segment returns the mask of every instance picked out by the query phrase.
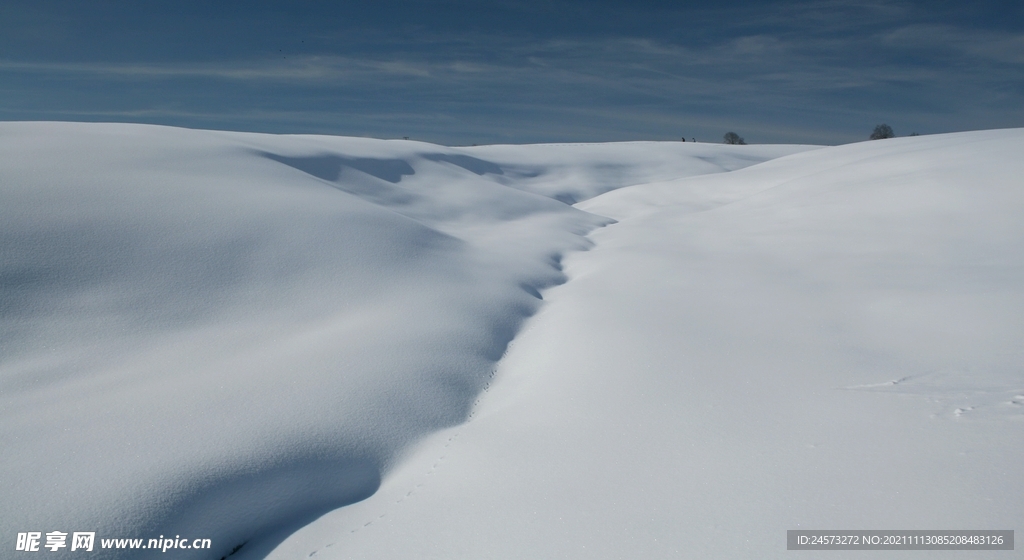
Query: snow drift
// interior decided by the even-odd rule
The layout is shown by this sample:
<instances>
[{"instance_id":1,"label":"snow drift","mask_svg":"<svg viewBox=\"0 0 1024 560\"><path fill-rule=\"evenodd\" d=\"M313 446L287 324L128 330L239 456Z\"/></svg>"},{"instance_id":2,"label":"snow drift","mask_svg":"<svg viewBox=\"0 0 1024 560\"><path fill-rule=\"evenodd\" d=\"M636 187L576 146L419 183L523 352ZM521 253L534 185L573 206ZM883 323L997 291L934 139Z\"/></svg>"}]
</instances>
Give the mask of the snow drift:
<instances>
[{"instance_id":1,"label":"snow drift","mask_svg":"<svg viewBox=\"0 0 1024 560\"><path fill-rule=\"evenodd\" d=\"M404 141L230 133L129 125L2 123L0 135L0 479L4 481L0 546L12 551L17 531L97 531L97 538L211 538L213 550L174 550L176 558L474 558L784 558L786 529L1016 529L1024 520L1019 497L1024 479L1024 318L1024 129L894 139L827 148L653 142L456 148ZM154 551L104 550L112 558L150 557Z\"/></svg>"},{"instance_id":2,"label":"snow drift","mask_svg":"<svg viewBox=\"0 0 1024 560\"><path fill-rule=\"evenodd\" d=\"M220 557L237 549L258 558L293 530L327 511L371 496L408 446L430 432L462 422L523 320L537 310L542 289L565 281L560 262L567 251L588 249L587 233L612 221L565 204L628 185L734 169L808 148L771 146L737 149L676 143L448 148L418 142L197 131L152 126L49 123L2 123L0 127L0 444L0 476L5 482L0 544L10 551L17 531L97 531L97 538L155 538L161 535L212 538L213 551L174 551L178 558ZM107 551L108 557L135 557L138 551Z\"/></svg>"}]
</instances>

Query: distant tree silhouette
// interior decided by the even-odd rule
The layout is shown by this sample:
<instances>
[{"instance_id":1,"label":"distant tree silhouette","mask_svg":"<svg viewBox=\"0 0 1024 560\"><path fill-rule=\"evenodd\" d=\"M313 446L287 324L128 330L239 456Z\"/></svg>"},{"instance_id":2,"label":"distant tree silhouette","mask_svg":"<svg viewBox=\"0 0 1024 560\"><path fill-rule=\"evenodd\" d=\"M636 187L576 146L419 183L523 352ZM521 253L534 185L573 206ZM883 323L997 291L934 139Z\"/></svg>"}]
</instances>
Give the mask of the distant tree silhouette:
<instances>
[{"instance_id":1,"label":"distant tree silhouette","mask_svg":"<svg viewBox=\"0 0 1024 560\"><path fill-rule=\"evenodd\" d=\"M874 129L869 138L869 139L874 140L891 138L895 137L893 130L889 125L885 124L878 124Z\"/></svg>"},{"instance_id":2,"label":"distant tree silhouette","mask_svg":"<svg viewBox=\"0 0 1024 560\"><path fill-rule=\"evenodd\" d=\"M726 144L737 145L746 145L744 139L734 132L727 132L724 136L724 141Z\"/></svg>"}]
</instances>

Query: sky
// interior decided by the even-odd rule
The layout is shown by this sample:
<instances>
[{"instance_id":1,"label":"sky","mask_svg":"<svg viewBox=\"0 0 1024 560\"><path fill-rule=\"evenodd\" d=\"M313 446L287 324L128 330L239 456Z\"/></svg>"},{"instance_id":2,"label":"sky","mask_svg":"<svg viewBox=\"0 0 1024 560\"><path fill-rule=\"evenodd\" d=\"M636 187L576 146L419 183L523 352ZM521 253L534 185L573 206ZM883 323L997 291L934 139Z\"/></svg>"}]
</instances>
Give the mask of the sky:
<instances>
[{"instance_id":1,"label":"sky","mask_svg":"<svg viewBox=\"0 0 1024 560\"><path fill-rule=\"evenodd\" d=\"M1024 126L1024 2L823 0L809 1L476 0L272 1L0 0L0 121L53 120L150 123L199 128L280 133L307 133L412 139L451 145L682 139L721 143L724 132L734 131L751 143L840 144L865 140L876 124L888 123L898 136Z\"/></svg>"}]
</instances>

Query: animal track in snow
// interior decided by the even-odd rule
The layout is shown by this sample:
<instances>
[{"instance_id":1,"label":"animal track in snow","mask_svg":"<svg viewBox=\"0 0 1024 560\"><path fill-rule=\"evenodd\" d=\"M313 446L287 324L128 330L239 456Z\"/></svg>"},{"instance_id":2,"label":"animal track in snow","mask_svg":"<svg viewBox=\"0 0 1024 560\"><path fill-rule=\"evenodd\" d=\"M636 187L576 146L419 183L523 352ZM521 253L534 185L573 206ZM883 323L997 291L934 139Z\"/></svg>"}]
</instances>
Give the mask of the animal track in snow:
<instances>
[{"instance_id":1,"label":"animal track in snow","mask_svg":"<svg viewBox=\"0 0 1024 560\"><path fill-rule=\"evenodd\" d=\"M422 476L429 476L435 474L448 455L448 450L458 439L461 433L461 429L448 437L442 448L442 454L433 462L431 466ZM394 502L394 505L400 504L409 499L415 496L418 490L424 487L423 482L417 484ZM353 534L373 525L373 523L386 517L386 512L361 524L350 530L349 533ZM488 381L482 386L481 395L490 391L490 389L497 372L497 367L495 366L487 377ZM471 421L475 417L476 409L479 405L483 397L474 400L473 408L467 416L463 425ZM314 556L320 549L310 552L309 557ZM331 543L324 548L331 546L336 543Z\"/></svg>"},{"instance_id":2,"label":"animal track in snow","mask_svg":"<svg viewBox=\"0 0 1024 560\"><path fill-rule=\"evenodd\" d=\"M898 379L877 383L857 385L844 387L840 387L840 389L847 390L872 390L883 389L899 385L913 378L913 376L905 376Z\"/></svg>"}]
</instances>

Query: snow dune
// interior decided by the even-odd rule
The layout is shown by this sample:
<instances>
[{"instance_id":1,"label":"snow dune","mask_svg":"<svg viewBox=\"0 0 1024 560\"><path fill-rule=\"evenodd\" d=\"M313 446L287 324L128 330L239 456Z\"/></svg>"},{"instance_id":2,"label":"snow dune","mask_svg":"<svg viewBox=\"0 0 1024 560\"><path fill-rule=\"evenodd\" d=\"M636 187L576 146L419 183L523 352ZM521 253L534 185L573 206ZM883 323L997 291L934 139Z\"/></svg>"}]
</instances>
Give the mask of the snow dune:
<instances>
[{"instance_id":1,"label":"snow dune","mask_svg":"<svg viewBox=\"0 0 1024 560\"><path fill-rule=\"evenodd\" d=\"M1024 130L1000 130L897 139L807 151L729 173L660 181L620 189L577 203L575 207L619 222L591 232L592 250L570 254L564 261L568 282L544 292L545 304L515 338L467 423L431 435L389 473L374 497L326 515L286 540L269 558L774 558L802 555L786 549L786 529L1018 529L1024 526L1024 218ZM1020 553L930 552L928 558L1020 557ZM874 552L872 558L906 558L907 551ZM864 558L863 551L832 552L829 558Z\"/></svg>"},{"instance_id":2,"label":"snow dune","mask_svg":"<svg viewBox=\"0 0 1024 560\"><path fill-rule=\"evenodd\" d=\"M325 512L369 497L406 464L410 446L432 433L464 422L523 321L538 310L542 290L564 282L562 256L592 246L587 235L612 219L566 205L618 188L736 169L809 148L792 146L727 147L673 143L448 148L418 142L217 132L134 125L0 122L0 480L4 480L0 546L13 551L16 532L97 531L97 538L156 538L161 535L213 539L213 551L173 551L177 558L262 557L292 532ZM139 557L138 551L106 551L105 557Z\"/></svg>"}]
</instances>

